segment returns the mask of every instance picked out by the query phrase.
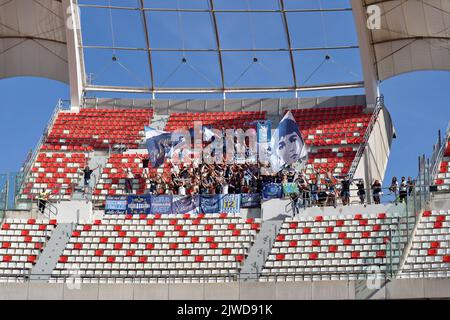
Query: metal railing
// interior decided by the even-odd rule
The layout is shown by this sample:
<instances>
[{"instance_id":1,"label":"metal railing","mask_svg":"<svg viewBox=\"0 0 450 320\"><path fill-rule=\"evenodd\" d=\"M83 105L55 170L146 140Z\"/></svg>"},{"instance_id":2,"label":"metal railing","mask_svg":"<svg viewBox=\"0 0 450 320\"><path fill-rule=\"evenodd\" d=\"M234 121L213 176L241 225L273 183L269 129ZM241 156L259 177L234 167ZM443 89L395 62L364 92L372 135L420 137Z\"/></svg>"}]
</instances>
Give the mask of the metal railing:
<instances>
[{"instance_id":1,"label":"metal railing","mask_svg":"<svg viewBox=\"0 0 450 320\"><path fill-rule=\"evenodd\" d=\"M52 281L66 283L107 283L110 279L112 283L123 283L123 282L140 284L145 281L157 283L163 283L167 284L184 282L185 283L203 283L224 281L233 282L244 282L253 281L266 282L271 280L275 282L296 281L307 281L316 280L320 281L335 280L368 280L374 277L386 280L393 280L388 269L388 263L386 260L383 264L371 264L361 265L361 271L325 271L283 272L274 272L234 273L235 269L224 270L224 273L214 273L206 275L186 274L188 275L144 275L128 274L130 275L85 274L86 270L77 269L67 269L72 273L63 275L61 274L31 274L31 270L19 270L15 273L5 273L0 276L0 282L11 281L26 283L40 282L44 281L48 282ZM416 268L412 271L403 271L400 277L394 279L405 278L416 278L439 277L446 278L450 277L450 266L447 268ZM110 271L127 271L122 269L107 269ZM147 271L159 271L153 269ZM158 270L167 272L169 270Z\"/></svg>"},{"instance_id":2,"label":"metal railing","mask_svg":"<svg viewBox=\"0 0 450 320\"><path fill-rule=\"evenodd\" d=\"M445 137L441 138L439 130L439 134L437 142L434 146L434 148L432 156L431 156L429 161L430 165L430 175L432 179L436 179L437 175L444 152L447 146L447 142L450 137L450 121L447 127L447 128Z\"/></svg>"},{"instance_id":3,"label":"metal railing","mask_svg":"<svg viewBox=\"0 0 450 320\"><path fill-rule=\"evenodd\" d=\"M58 208L50 201L46 201L45 206L44 212L41 212L42 214L50 219L52 218L56 218L58 215ZM38 211L39 209L39 205L40 201L38 200L37 199L36 203L38 207Z\"/></svg>"},{"instance_id":4,"label":"metal railing","mask_svg":"<svg viewBox=\"0 0 450 320\"><path fill-rule=\"evenodd\" d=\"M21 175L20 181L18 181L18 190L22 190L24 182L26 181L30 171L40 151L42 146L45 142L49 133L50 133L54 123L58 115L61 110L67 110L68 106L70 107L70 101L60 99L56 105L48 122L36 146L31 154L27 158L25 162L22 167L20 175Z\"/></svg>"},{"instance_id":5,"label":"metal railing","mask_svg":"<svg viewBox=\"0 0 450 320\"><path fill-rule=\"evenodd\" d=\"M329 196L324 200L322 204L318 202L314 204L312 200L310 191L303 191L299 194L298 205L299 212L308 208L319 207L332 207L336 208L340 207L344 207L340 192L341 192L341 188L336 188L333 196ZM345 206L374 204L373 197L373 188L364 189L365 192L364 201L365 202L361 203L359 195L357 195L358 188L350 188L349 204ZM380 200L380 204L392 204L396 205L402 203L400 200L400 196L398 188L395 192L391 192L388 187L381 188L382 192L379 196ZM290 199L289 203L285 206L287 214L291 211L288 209L293 207L292 201L287 195L284 199ZM407 190L407 195L405 201L407 204L411 194ZM412 186L413 190L416 186Z\"/></svg>"}]
</instances>

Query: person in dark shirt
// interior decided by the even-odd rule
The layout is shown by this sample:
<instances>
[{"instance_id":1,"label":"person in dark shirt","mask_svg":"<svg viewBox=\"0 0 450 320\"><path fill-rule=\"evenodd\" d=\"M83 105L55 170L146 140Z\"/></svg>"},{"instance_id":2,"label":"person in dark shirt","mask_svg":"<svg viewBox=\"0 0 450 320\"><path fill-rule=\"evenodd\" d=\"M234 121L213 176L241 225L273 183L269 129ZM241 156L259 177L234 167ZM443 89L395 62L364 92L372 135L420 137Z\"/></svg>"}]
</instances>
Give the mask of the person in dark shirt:
<instances>
[{"instance_id":1,"label":"person in dark shirt","mask_svg":"<svg viewBox=\"0 0 450 320\"><path fill-rule=\"evenodd\" d=\"M375 204L380 204L381 201L380 196L382 191L381 184L379 181L380 180L375 180L373 184L372 183L372 187L373 199Z\"/></svg>"},{"instance_id":2,"label":"person in dark shirt","mask_svg":"<svg viewBox=\"0 0 450 320\"><path fill-rule=\"evenodd\" d=\"M348 175L344 177L344 178L341 182L341 199L344 206L350 204L350 187L351 181Z\"/></svg>"},{"instance_id":3,"label":"person in dark shirt","mask_svg":"<svg viewBox=\"0 0 450 320\"><path fill-rule=\"evenodd\" d=\"M299 210L298 206L299 194L295 192L290 194L291 201L293 213L293 216L296 216L298 214Z\"/></svg>"},{"instance_id":4,"label":"person in dark shirt","mask_svg":"<svg viewBox=\"0 0 450 320\"><path fill-rule=\"evenodd\" d=\"M317 205L318 199L318 188L317 181L314 179L313 178L309 184L310 197L312 204L313 205Z\"/></svg>"},{"instance_id":5,"label":"person in dark shirt","mask_svg":"<svg viewBox=\"0 0 450 320\"><path fill-rule=\"evenodd\" d=\"M154 178L150 178L149 181L149 194L153 194L152 195L156 194L157 188L157 184Z\"/></svg>"},{"instance_id":6,"label":"person in dark shirt","mask_svg":"<svg viewBox=\"0 0 450 320\"><path fill-rule=\"evenodd\" d=\"M412 196L411 195L413 192L414 186L414 182L411 177L408 177L407 183L408 187L408 196Z\"/></svg>"},{"instance_id":7,"label":"person in dark shirt","mask_svg":"<svg viewBox=\"0 0 450 320\"><path fill-rule=\"evenodd\" d=\"M89 166L86 166L81 172L83 173L84 185L84 191L82 192L86 193L86 190L89 186L90 180L93 172L99 167L97 166L96 168L92 169L89 168Z\"/></svg>"},{"instance_id":8,"label":"person in dark shirt","mask_svg":"<svg viewBox=\"0 0 450 320\"><path fill-rule=\"evenodd\" d=\"M328 200L328 196L327 192L324 189L320 188L318 194L318 203L321 207L326 205Z\"/></svg>"},{"instance_id":9,"label":"person in dark shirt","mask_svg":"<svg viewBox=\"0 0 450 320\"><path fill-rule=\"evenodd\" d=\"M287 178L289 183L290 183L294 182L295 174L295 170L291 168L288 170L287 171Z\"/></svg>"},{"instance_id":10,"label":"person in dark shirt","mask_svg":"<svg viewBox=\"0 0 450 320\"><path fill-rule=\"evenodd\" d=\"M396 198L397 195L398 185L397 177L394 176L392 179L391 184L389 188L389 190L392 194L393 192Z\"/></svg>"},{"instance_id":11,"label":"person in dark shirt","mask_svg":"<svg viewBox=\"0 0 450 320\"><path fill-rule=\"evenodd\" d=\"M306 208L309 204L310 195L309 193L309 189L306 181L303 175L304 174L300 174L298 178L296 179L297 187L299 191L299 196L302 202L302 206Z\"/></svg>"},{"instance_id":12,"label":"person in dark shirt","mask_svg":"<svg viewBox=\"0 0 450 320\"><path fill-rule=\"evenodd\" d=\"M357 194L360 200L360 204L364 205L365 201L365 190L364 181L361 179L359 179L356 185L356 186L358 189Z\"/></svg>"}]
</instances>

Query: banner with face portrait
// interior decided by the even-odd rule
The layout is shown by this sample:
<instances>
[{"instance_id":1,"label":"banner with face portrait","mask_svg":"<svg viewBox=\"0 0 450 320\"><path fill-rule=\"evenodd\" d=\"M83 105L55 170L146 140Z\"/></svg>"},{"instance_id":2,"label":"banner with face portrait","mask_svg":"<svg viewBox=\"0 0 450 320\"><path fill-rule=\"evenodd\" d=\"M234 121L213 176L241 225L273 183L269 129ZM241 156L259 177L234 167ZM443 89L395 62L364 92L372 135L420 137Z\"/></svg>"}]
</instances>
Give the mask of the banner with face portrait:
<instances>
[{"instance_id":1,"label":"banner with face portrait","mask_svg":"<svg viewBox=\"0 0 450 320\"><path fill-rule=\"evenodd\" d=\"M299 162L304 162L307 155L307 151L300 131L295 119L290 111L288 111L279 124L272 137L270 147L270 160L272 171L277 172L281 170L284 166Z\"/></svg>"}]
</instances>

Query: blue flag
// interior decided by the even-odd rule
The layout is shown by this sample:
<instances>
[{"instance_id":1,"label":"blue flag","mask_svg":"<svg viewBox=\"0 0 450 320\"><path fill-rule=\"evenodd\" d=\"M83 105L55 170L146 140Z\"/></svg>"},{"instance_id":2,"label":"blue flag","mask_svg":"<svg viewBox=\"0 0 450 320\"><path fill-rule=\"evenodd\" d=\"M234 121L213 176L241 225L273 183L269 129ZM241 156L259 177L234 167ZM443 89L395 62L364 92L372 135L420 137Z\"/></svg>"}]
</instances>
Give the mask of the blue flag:
<instances>
[{"instance_id":1,"label":"blue flag","mask_svg":"<svg viewBox=\"0 0 450 320\"><path fill-rule=\"evenodd\" d=\"M171 133L151 128L146 126L145 129L145 133L146 143L148 151L149 157L149 161L153 167L159 167L164 163L166 154L170 151L171 144Z\"/></svg>"}]
</instances>

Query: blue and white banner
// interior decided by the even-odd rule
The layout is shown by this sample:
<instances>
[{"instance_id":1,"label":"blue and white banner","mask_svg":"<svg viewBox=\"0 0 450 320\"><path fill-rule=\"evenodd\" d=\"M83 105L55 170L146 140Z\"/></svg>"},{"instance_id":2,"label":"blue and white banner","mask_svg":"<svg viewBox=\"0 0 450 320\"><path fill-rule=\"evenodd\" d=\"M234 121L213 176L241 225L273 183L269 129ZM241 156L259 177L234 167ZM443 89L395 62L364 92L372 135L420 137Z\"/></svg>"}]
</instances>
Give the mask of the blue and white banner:
<instances>
[{"instance_id":1,"label":"blue and white banner","mask_svg":"<svg viewBox=\"0 0 450 320\"><path fill-rule=\"evenodd\" d=\"M129 195L131 196L127 196L127 206L126 204L127 209L126 210L127 214L150 214L151 212L151 197L148 195Z\"/></svg>"},{"instance_id":2,"label":"blue and white banner","mask_svg":"<svg viewBox=\"0 0 450 320\"><path fill-rule=\"evenodd\" d=\"M263 196L264 200L275 198L281 198L282 196L282 185L277 183L270 183L272 184L268 184L264 185L263 190Z\"/></svg>"},{"instance_id":3,"label":"blue and white banner","mask_svg":"<svg viewBox=\"0 0 450 320\"><path fill-rule=\"evenodd\" d=\"M284 184L283 185L283 192L285 195L296 194L294 193L299 193L298 185L295 183L286 183Z\"/></svg>"},{"instance_id":4,"label":"blue and white banner","mask_svg":"<svg viewBox=\"0 0 450 320\"><path fill-rule=\"evenodd\" d=\"M149 157L149 161L153 167L157 167L161 166L164 162L166 154L170 151L170 148L172 144L171 139L171 133L159 130L149 127L145 126L145 136Z\"/></svg>"},{"instance_id":5,"label":"blue and white banner","mask_svg":"<svg viewBox=\"0 0 450 320\"><path fill-rule=\"evenodd\" d=\"M200 205L200 199L199 195L193 195L191 196L173 196L172 211L175 214L184 214L186 213L195 214L199 213Z\"/></svg>"},{"instance_id":6,"label":"blue and white banner","mask_svg":"<svg viewBox=\"0 0 450 320\"><path fill-rule=\"evenodd\" d=\"M220 212L224 213L228 213L235 214L240 212L240 201L241 199L240 194L226 194L228 195L223 195L222 199L220 203Z\"/></svg>"},{"instance_id":7,"label":"blue and white banner","mask_svg":"<svg viewBox=\"0 0 450 320\"><path fill-rule=\"evenodd\" d=\"M268 121L258 121L257 124L257 142L260 143L266 143L270 141L271 139L271 131L272 125L271 121L267 120Z\"/></svg>"},{"instance_id":8,"label":"blue and white banner","mask_svg":"<svg viewBox=\"0 0 450 320\"><path fill-rule=\"evenodd\" d=\"M151 213L154 214L172 214L172 195L152 195L151 198Z\"/></svg>"},{"instance_id":9,"label":"blue and white banner","mask_svg":"<svg viewBox=\"0 0 450 320\"><path fill-rule=\"evenodd\" d=\"M106 198L105 209L105 214L124 214L127 210L127 197L125 196L109 196Z\"/></svg>"},{"instance_id":10,"label":"blue and white banner","mask_svg":"<svg viewBox=\"0 0 450 320\"><path fill-rule=\"evenodd\" d=\"M285 166L299 161L304 162L307 155L307 151L299 128L291 112L289 110L279 124L279 125L271 139L270 148L270 161L273 172L278 172Z\"/></svg>"},{"instance_id":11,"label":"blue and white banner","mask_svg":"<svg viewBox=\"0 0 450 320\"><path fill-rule=\"evenodd\" d=\"M245 208L257 208L261 206L261 198L262 198L261 194L257 193L253 193L255 194L241 194L240 207Z\"/></svg>"},{"instance_id":12,"label":"blue and white banner","mask_svg":"<svg viewBox=\"0 0 450 320\"><path fill-rule=\"evenodd\" d=\"M200 198L200 209L201 213L219 213L220 211L220 207L222 196L223 195L201 195Z\"/></svg>"},{"instance_id":13,"label":"blue and white banner","mask_svg":"<svg viewBox=\"0 0 450 320\"><path fill-rule=\"evenodd\" d=\"M209 141L214 137L218 137L216 133L212 130L209 128L204 126L203 129L203 137L204 141Z\"/></svg>"}]
</instances>

